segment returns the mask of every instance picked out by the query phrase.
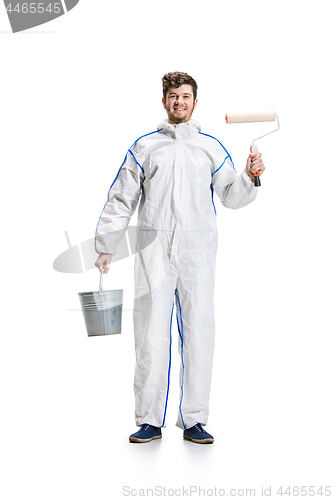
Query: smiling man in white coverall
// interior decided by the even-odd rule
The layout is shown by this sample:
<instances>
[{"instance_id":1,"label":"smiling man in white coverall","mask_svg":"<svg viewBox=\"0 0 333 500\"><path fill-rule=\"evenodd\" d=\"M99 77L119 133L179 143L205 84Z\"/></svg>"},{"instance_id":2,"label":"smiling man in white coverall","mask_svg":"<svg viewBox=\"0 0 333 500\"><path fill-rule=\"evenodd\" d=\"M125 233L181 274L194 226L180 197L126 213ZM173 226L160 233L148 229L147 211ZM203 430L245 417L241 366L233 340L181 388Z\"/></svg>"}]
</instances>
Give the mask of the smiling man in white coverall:
<instances>
[{"instance_id":1,"label":"smiling man in white coverall","mask_svg":"<svg viewBox=\"0 0 333 500\"><path fill-rule=\"evenodd\" d=\"M265 168L259 153L249 155L244 171L237 175L231 158L224 146L212 136L202 133L199 123L190 118L197 104L197 83L186 73L175 72L163 76L163 104L168 116L154 131L139 138L128 151L124 161L111 187L96 230L96 249L100 254L95 264L101 271L108 272L112 257L140 200L137 229L137 248L135 267L134 331L135 335L136 362L134 386L135 396L135 418L140 430L130 436L130 442L146 442L162 437L161 429L165 424L165 419L169 389L171 358L171 329L173 310L176 304L181 359L180 380L180 402L176 426L183 429L183 438L198 443L212 443L215 439L204 430L208 417L215 331L213 298L217 239L216 216L213 198L214 190L224 206L235 209L243 207L255 199L257 190L253 182L255 171L261 175Z\"/></svg>"}]
</instances>

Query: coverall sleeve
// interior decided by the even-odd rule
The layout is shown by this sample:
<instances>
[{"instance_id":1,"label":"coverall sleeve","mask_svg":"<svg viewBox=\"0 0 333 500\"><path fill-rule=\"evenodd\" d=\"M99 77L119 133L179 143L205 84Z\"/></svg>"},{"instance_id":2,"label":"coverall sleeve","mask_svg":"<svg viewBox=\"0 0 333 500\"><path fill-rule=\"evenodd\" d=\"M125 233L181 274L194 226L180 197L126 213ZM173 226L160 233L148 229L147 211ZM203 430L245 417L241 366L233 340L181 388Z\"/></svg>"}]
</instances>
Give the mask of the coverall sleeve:
<instances>
[{"instance_id":1,"label":"coverall sleeve","mask_svg":"<svg viewBox=\"0 0 333 500\"><path fill-rule=\"evenodd\" d=\"M114 255L117 247L125 233L131 217L134 213L140 197L142 184L144 175L141 165L137 162L135 155L129 150L121 167L108 193L108 200L105 204L97 225L95 240L95 248L98 253L108 253Z\"/></svg>"},{"instance_id":2,"label":"coverall sleeve","mask_svg":"<svg viewBox=\"0 0 333 500\"><path fill-rule=\"evenodd\" d=\"M212 175L212 186L219 197L223 206L234 209L241 208L254 201L257 195L257 189L252 181L245 171L245 170L238 175L237 174L233 166L230 156L227 156L222 164Z\"/></svg>"}]
</instances>

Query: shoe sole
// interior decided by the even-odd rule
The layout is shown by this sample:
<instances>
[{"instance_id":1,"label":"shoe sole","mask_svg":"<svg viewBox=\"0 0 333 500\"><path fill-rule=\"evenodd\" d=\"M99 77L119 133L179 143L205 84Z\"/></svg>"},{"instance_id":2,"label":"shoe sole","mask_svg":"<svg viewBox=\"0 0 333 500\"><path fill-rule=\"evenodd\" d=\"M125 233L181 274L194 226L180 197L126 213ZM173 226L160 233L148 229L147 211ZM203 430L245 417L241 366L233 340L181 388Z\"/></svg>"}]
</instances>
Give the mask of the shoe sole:
<instances>
[{"instance_id":1,"label":"shoe sole","mask_svg":"<svg viewBox=\"0 0 333 500\"><path fill-rule=\"evenodd\" d=\"M189 436L183 436L184 440L186 440L199 444L212 444L214 441L214 439L208 438L200 440L188 437Z\"/></svg>"},{"instance_id":2,"label":"shoe sole","mask_svg":"<svg viewBox=\"0 0 333 500\"><path fill-rule=\"evenodd\" d=\"M136 443L144 443L149 442L156 439L161 439L162 437L162 435L158 435L160 436L155 436L151 438L147 439L144 439L135 437L131 437L129 438L129 442Z\"/></svg>"}]
</instances>

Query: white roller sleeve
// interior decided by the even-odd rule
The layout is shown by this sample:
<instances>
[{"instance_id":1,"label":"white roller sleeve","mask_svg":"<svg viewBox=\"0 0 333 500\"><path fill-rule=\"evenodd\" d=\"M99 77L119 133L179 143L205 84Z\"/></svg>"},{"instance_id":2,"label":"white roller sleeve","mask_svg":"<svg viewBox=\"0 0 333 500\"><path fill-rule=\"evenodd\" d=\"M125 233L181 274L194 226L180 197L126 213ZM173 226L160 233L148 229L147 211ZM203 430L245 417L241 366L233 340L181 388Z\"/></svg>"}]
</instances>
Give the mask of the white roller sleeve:
<instances>
[{"instance_id":1,"label":"white roller sleeve","mask_svg":"<svg viewBox=\"0 0 333 500\"><path fill-rule=\"evenodd\" d=\"M268 112L264 112L232 113L227 113L225 118L227 123L239 123L256 122L271 121L275 121L276 117L276 111L270 111Z\"/></svg>"}]
</instances>

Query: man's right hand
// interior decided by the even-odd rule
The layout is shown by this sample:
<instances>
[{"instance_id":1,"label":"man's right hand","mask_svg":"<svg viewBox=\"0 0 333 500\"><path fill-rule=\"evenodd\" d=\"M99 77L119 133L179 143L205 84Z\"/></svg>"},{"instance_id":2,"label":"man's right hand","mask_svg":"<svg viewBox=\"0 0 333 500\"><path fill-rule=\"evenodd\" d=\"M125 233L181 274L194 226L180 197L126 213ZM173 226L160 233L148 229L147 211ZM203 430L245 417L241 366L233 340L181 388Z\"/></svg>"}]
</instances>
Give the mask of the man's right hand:
<instances>
[{"instance_id":1,"label":"man's right hand","mask_svg":"<svg viewBox=\"0 0 333 500\"><path fill-rule=\"evenodd\" d=\"M111 254L101 253L98 258L95 264L96 268L97 267L101 273L107 274L109 270L110 265L112 256Z\"/></svg>"}]
</instances>

